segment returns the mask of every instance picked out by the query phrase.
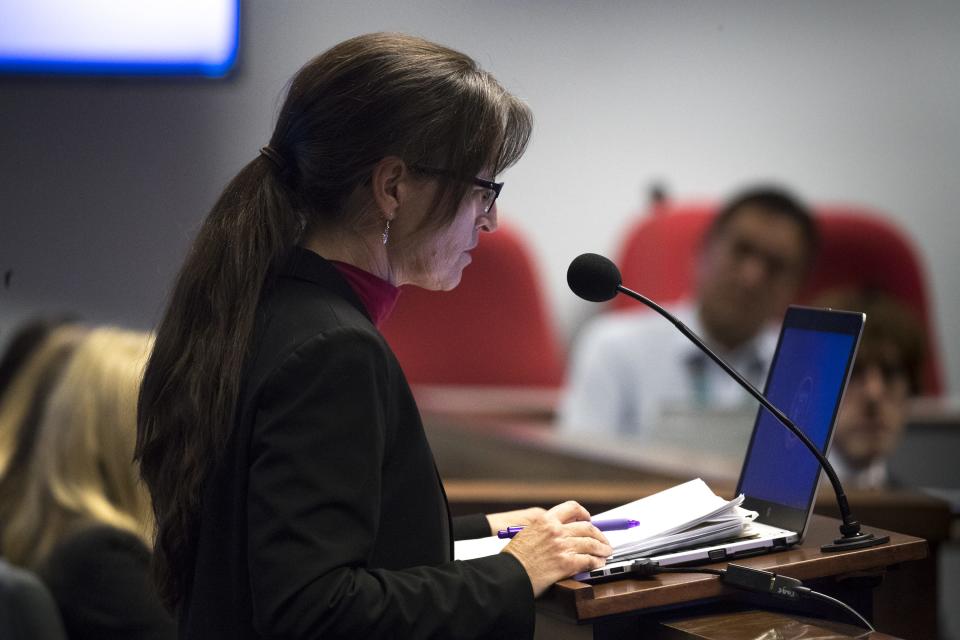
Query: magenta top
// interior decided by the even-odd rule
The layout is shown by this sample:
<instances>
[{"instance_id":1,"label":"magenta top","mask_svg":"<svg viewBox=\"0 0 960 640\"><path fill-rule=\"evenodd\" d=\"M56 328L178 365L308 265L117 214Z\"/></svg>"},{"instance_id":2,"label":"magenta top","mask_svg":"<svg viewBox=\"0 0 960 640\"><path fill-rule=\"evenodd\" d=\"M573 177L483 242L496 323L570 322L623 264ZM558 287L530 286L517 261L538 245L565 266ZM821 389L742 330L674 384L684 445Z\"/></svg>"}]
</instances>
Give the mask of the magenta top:
<instances>
[{"instance_id":1,"label":"magenta top","mask_svg":"<svg viewBox=\"0 0 960 640\"><path fill-rule=\"evenodd\" d=\"M330 260L330 262L347 281L360 299L374 324L379 327L382 321L386 319L394 307L400 292L399 288L384 280L362 269L343 262Z\"/></svg>"}]
</instances>

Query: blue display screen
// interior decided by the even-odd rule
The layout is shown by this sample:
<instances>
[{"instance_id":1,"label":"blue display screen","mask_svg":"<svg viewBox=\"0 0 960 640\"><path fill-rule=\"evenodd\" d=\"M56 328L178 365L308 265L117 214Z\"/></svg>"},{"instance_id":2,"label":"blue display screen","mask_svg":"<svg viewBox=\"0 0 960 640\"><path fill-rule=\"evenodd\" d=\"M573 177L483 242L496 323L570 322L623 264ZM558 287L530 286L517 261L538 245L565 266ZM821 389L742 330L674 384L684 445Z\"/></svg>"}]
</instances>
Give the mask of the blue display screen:
<instances>
[{"instance_id":1,"label":"blue display screen","mask_svg":"<svg viewBox=\"0 0 960 640\"><path fill-rule=\"evenodd\" d=\"M765 396L790 418L820 450L824 451L843 388L848 363L855 345L856 336L844 333L787 327L783 331L777 355L770 372ZM765 409L761 408L759 419L744 466L739 490L747 496L799 509L806 509L819 477L820 465L803 443Z\"/></svg>"},{"instance_id":2,"label":"blue display screen","mask_svg":"<svg viewBox=\"0 0 960 640\"><path fill-rule=\"evenodd\" d=\"M20 0L0 3L0 73L148 75L198 75L223 78L230 70L236 60L239 38L239 0L165 0L161 2L137 2L129 0Z\"/></svg>"}]
</instances>

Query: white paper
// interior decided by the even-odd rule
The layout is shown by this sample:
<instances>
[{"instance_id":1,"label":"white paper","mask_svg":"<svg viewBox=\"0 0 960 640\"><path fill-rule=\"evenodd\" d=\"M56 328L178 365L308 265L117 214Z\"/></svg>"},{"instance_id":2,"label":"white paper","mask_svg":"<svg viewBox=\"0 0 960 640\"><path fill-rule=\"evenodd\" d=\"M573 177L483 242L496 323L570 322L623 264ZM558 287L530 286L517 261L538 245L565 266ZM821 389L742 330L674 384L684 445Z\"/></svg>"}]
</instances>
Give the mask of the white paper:
<instances>
[{"instance_id":1,"label":"white paper","mask_svg":"<svg viewBox=\"0 0 960 640\"><path fill-rule=\"evenodd\" d=\"M508 539L501 539L495 536L491 536L477 539L461 540L455 541L454 550L454 557L458 560L467 560L494 555L502 550L510 540Z\"/></svg>"},{"instance_id":2,"label":"white paper","mask_svg":"<svg viewBox=\"0 0 960 640\"><path fill-rule=\"evenodd\" d=\"M701 479L698 478L658 493L601 513L593 514L593 519L629 518L640 522L639 526L627 530L604 532L614 549L614 558L635 557L640 553L652 555L665 546L675 548L709 540L736 536L756 514L739 507L743 500L743 496L727 501L715 495ZM480 539L457 541L455 545L455 559L464 560L492 555L501 551L510 541L491 536ZM681 534L701 523L710 522L708 526Z\"/></svg>"}]
</instances>

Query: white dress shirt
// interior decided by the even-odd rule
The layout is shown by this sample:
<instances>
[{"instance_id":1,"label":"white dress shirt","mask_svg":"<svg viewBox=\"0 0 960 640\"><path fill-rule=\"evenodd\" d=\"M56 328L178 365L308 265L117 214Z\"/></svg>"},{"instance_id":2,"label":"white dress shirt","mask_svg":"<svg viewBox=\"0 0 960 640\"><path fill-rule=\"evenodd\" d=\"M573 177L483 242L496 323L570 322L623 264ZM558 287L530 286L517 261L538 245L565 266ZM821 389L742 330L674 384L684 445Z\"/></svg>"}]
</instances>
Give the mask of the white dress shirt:
<instances>
[{"instance_id":1,"label":"white dress shirt","mask_svg":"<svg viewBox=\"0 0 960 640\"><path fill-rule=\"evenodd\" d=\"M828 458L839 478L844 489L881 489L890 488L891 483L887 463L885 459L877 459L873 461L865 468L857 468L849 464L845 458L838 451L832 450L828 453Z\"/></svg>"},{"instance_id":2,"label":"white dress shirt","mask_svg":"<svg viewBox=\"0 0 960 640\"><path fill-rule=\"evenodd\" d=\"M567 382L559 411L558 422L561 432L572 434L591 434L645 439L653 433L665 412L673 408L736 410L745 405L757 406L755 400L668 321L653 311L642 310L635 312L614 312L595 317L584 330L573 351ZM770 326L734 352L717 351L730 365L761 390L775 350L778 331ZM716 349L709 336L704 334L695 307L688 304L675 307L672 312L712 348Z\"/></svg>"}]
</instances>

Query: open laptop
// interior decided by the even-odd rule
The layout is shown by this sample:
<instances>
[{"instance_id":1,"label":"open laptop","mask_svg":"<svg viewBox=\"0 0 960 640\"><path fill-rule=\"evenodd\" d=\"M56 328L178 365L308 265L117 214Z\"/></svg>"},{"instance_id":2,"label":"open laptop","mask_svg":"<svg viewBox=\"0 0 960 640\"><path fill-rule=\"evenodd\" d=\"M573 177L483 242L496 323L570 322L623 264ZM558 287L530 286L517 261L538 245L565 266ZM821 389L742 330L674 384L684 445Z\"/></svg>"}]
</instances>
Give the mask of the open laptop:
<instances>
[{"instance_id":1,"label":"open laptop","mask_svg":"<svg viewBox=\"0 0 960 640\"><path fill-rule=\"evenodd\" d=\"M720 561L782 549L802 541L813 509L821 466L806 446L761 405L758 412L735 493L746 496L742 506L759 514L739 538L653 556L651 560L663 566L701 562ZM825 455L832 438L836 417L852 368L865 319L862 313L791 306L786 314L764 392L771 403L786 414ZM625 573L636 558L607 564L604 568L578 574L575 579L589 581Z\"/></svg>"}]
</instances>

